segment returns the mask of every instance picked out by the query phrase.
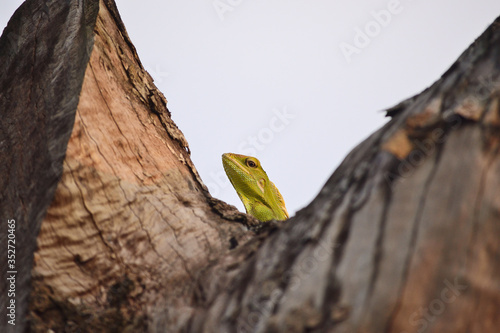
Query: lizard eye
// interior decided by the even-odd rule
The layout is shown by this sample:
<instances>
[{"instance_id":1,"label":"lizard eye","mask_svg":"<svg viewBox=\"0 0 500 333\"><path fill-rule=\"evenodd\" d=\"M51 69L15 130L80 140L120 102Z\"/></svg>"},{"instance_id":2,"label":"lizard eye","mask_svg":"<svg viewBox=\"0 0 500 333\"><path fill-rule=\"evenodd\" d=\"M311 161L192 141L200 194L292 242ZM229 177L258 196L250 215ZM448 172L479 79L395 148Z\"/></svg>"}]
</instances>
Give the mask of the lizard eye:
<instances>
[{"instance_id":1,"label":"lizard eye","mask_svg":"<svg viewBox=\"0 0 500 333\"><path fill-rule=\"evenodd\" d=\"M247 159L246 162L247 166L251 167L252 168L256 168L257 166L257 165L253 160Z\"/></svg>"}]
</instances>

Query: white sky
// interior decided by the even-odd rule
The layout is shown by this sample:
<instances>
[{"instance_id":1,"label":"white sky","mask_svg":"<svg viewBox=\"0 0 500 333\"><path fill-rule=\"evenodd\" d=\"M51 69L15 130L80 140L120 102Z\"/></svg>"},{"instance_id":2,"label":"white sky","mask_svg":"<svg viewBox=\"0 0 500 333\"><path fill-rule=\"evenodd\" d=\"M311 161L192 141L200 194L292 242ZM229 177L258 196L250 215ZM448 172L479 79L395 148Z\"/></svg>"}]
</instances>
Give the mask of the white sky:
<instances>
[{"instance_id":1,"label":"white sky","mask_svg":"<svg viewBox=\"0 0 500 333\"><path fill-rule=\"evenodd\" d=\"M351 149L387 121L381 111L422 90L434 82L487 27L500 13L500 0L382 0L335 1L275 0L140 0L116 0L119 11L142 62L166 97L173 118L188 140L196 167L213 195L244 210L243 206L225 175L221 163L221 154L227 152L251 154L259 158L270 179L276 184L285 199L290 215L306 205L314 198L331 174ZM22 1L9 0L0 2L0 29L5 26L9 18ZM352 51L349 57L342 48ZM363 39L359 31L368 33Z\"/></svg>"}]
</instances>

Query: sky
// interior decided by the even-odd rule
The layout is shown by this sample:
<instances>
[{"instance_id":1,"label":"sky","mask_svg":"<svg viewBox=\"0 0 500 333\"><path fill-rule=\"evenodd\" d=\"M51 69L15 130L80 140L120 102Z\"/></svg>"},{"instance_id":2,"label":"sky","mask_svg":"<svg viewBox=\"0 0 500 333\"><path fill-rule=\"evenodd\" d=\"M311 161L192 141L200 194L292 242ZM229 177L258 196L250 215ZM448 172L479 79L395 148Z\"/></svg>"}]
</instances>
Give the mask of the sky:
<instances>
[{"instance_id":1,"label":"sky","mask_svg":"<svg viewBox=\"0 0 500 333\"><path fill-rule=\"evenodd\" d=\"M173 119L189 141L193 162L212 195L245 210L222 169L221 154L231 152L257 157L270 178L279 189L285 200L290 216L311 202L336 168L353 148L388 121L382 111L423 90L439 78L459 56L500 14L500 0L357 0L312 0L115 0L127 30L143 64L166 97ZM0 2L0 29L5 28L9 18L22 1L10 0Z\"/></svg>"}]
</instances>

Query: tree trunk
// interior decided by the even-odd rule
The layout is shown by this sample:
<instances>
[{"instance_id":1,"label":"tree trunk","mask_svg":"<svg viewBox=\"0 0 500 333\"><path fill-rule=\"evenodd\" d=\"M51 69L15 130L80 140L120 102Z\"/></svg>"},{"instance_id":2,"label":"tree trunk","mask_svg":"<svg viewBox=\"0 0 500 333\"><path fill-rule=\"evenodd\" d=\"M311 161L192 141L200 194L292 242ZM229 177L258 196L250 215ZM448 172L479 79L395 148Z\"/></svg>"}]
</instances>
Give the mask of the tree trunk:
<instances>
[{"instance_id":1,"label":"tree trunk","mask_svg":"<svg viewBox=\"0 0 500 333\"><path fill-rule=\"evenodd\" d=\"M15 300L15 327L8 322L13 318L2 314L1 332L182 332L496 332L500 326L500 193L500 19L496 20L433 86L387 111L392 120L353 150L311 204L285 223L261 223L210 196L190 159L187 141L171 119L165 99L142 66L112 0L47 1L27 0L12 17L0 40L0 157L0 175L1 247L6 250L15 236L15 263L0 260L3 275L0 298L3 310ZM13 276L15 295L11 296Z\"/></svg>"}]
</instances>

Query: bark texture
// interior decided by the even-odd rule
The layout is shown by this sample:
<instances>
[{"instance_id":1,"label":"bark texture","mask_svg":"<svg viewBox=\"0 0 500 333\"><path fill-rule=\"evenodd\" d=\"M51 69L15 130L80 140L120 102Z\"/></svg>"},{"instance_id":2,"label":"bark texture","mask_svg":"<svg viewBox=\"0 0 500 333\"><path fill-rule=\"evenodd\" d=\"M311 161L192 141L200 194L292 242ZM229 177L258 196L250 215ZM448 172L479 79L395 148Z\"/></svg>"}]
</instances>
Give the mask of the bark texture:
<instances>
[{"instance_id":1,"label":"bark texture","mask_svg":"<svg viewBox=\"0 0 500 333\"><path fill-rule=\"evenodd\" d=\"M158 91L142 66L125 30L114 3L103 1L27 1L15 14L2 38L2 98L1 147L7 163L2 163L2 220L15 219L17 223L17 322L15 328L6 324L6 316L2 315L2 327L21 332L29 317L29 328L36 332L57 331L145 331L147 326L155 326L159 318L172 327L180 326L189 316L190 295L201 268L246 239L244 226L256 221L209 195L189 157L188 145L182 133L171 120L164 96ZM2 278L2 308L6 304L7 286ZM167 314L157 314L157 303L170 307ZM7 227L2 228L2 248L6 248ZM26 315L27 298L31 291L29 316ZM2 272L6 272L5 261L1 261Z\"/></svg>"},{"instance_id":2,"label":"bark texture","mask_svg":"<svg viewBox=\"0 0 500 333\"><path fill-rule=\"evenodd\" d=\"M0 39L0 205L2 221L16 219L17 326L8 326L2 311L1 332L241 332L496 332L500 326L500 193L500 19L496 20L433 86L387 111L392 119L349 154L312 203L284 224L270 223L263 225L210 196L190 159L187 141L171 119L165 100L143 68L112 0L27 0L15 14ZM5 310L8 288L2 279L0 301ZM7 230L2 226L0 247L6 248ZM3 259L0 264L3 273L8 270Z\"/></svg>"},{"instance_id":3,"label":"bark texture","mask_svg":"<svg viewBox=\"0 0 500 333\"><path fill-rule=\"evenodd\" d=\"M5 315L7 296L6 271L17 271L16 282L16 302L17 330L22 331L26 317L33 253L36 248L36 239L41 222L49 205L62 172L62 163L73 124L75 111L86 65L92 44L92 20L95 20L97 6L80 2L73 5L51 6L43 1L26 1L16 12L11 19L0 40L0 213L1 223L0 238L1 254L7 253L7 220L15 220L16 261L14 266L8 268L6 256L0 260L0 267L2 274L0 296L1 311L0 324L4 333L7 319ZM59 27L56 34L53 30L54 26Z\"/></svg>"},{"instance_id":4,"label":"bark texture","mask_svg":"<svg viewBox=\"0 0 500 333\"><path fill-rule=\"evenodd\" d=\"M232 277L218 285L213 284L214 276L201 282L206 301L193 318L189 331L224 332L497 332L500 324L500 198L500 17L486 31L437 82L420 94L401 103L388 111L391 120L352 151L334 173L311 204L266 238L254 254L236 267L221 262L211 269L214 274Z\"/></svg>"}]
</instances>

